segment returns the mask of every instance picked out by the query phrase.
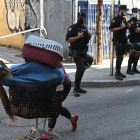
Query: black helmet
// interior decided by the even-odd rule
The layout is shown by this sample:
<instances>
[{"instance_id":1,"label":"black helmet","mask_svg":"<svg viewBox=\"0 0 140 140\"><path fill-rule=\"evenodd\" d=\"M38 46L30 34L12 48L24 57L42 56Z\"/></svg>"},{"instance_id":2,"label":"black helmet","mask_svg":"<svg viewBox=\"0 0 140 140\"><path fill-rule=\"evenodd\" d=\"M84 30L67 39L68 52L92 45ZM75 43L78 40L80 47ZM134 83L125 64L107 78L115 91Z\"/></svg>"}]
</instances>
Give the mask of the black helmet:
<instances>
[{"instance_id":1,"label":"black helmet","mask_svg":"<svg viewBox=\"0 0 140 140\"><path fill-rule=\"evenodd\" d=\"M138 42L134 43L133 44L133 49L136 51L140 51L140 43Z\"/></svg>"},{"instance_id":2,"label":"black helmet","mask_svg":"<svg viewBox=\"0 0 140 140\"><path fill-rule=\"evenodd\" d=\"M93 62L93 57L91 55L87 54L85 60L86 58L87 64L88 62L91 66Z\"/></svg>"},{"instance_id":3,"label":"black helmet","mask_svg":"<svg viewBox=\"0 0 140 140\"><path fill-rule=\"evenodd\" d=\"M93 57L91 55L87 54L85 58L85 70L86 70L92 65L93 61Z\"/></svg>"},{"instance_id":4,"label":"black helmet","mask_svg":"<svg viewBox=\"0 0 140 140\"><path fill-rule=\"evenodd\" d=\"M125 43L124 48L127 52L128 51L132 50L133 47L131 43L130 42L126 42L128 43Z\"/></svg>"},{"instance_id":5,"label":"black helmet","mask_svg":"<svg viewBox=\"0 0 140 140\"><path fill-rule=\"evenodd\" d=\"M137 57L139 55L139 51L135 51L134 48L131 52L131 54L135 57Z\"/></svg>"}]
</instances>

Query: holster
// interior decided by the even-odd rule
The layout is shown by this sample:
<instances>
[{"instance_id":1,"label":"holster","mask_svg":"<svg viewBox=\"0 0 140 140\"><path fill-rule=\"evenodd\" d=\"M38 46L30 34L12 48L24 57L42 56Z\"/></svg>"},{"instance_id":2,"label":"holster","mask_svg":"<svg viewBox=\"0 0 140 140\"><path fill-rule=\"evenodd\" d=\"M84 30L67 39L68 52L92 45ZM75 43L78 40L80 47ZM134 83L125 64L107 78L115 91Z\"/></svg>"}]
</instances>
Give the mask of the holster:
<instances>
[{"instance_id":1,"label":"holster","mask_svg":"<svg viewBox=\"0 0 140 140\"><path fill-rule=\"evenodd\" d=\"M74 50L73 55L74 58L78 58L78 50Z\"/></svg>"},{"instance_id":2,"label":"holster","mask_svg":"<svg viewBox=\"0 0 140 140\"><path fill-rule=\"evenodd\" d=\"M124 50L124 46L127 41L127 38L122 38L120 39L116 39L116 41L114 41L115 50L120 50L122 53Z\"/></svg>"},{"instance_id":3,"label":"holster","mask_svg":"<svg viewBox=\"0 0 140 140\"><path fill-rule=\"evenodd\" d=\"M84 58L85 57L87 53L87 49L75 49L73 53L73 58L75 59Z\"/></svg>"},{"instance_id":4,"label":"holster","mask_svg":"<svg viewBox=\"0 0 140 140\"><path fill-rule=\"evenodd\" d=\"M69 48L69 56L72 56L74 52L74 49L73 51L70 45Z\"/></svg>"}]
</instances>

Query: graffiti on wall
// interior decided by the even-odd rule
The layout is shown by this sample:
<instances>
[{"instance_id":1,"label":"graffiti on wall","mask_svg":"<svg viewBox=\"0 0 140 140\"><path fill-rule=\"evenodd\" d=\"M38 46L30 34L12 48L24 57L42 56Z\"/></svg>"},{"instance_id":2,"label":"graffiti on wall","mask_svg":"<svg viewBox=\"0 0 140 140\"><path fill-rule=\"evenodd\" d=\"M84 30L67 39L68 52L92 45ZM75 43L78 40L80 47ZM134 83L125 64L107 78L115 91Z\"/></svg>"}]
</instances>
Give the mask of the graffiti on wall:
<instances>
[{"instance_id":1,"label":"graffiti on wall","mask_svg":"<svg viewBox=\"0 0 140 140\"><path fill-rule=\"evenodd\" d=\"M50 18L56 19L57 20L58 19L63 26L64 30L65 28L66 30L71 23L70 19L71 15L70 17L70 12L63 11L57 8L50 8L49 10L49 14Z\"/></svg>"},{"instance_id":2,"label":"graffiti on wall","mask_svg":"<svg viewBox=\"0 0 140 140\"><path fill-rule=\"evenodd\" d=\"M23 31L28 29L32 29L40 26L40 17L39 0L5 0L6 12L6 19L9 30L12 32L17 31L15 32Z\"/></svg>"}]
</instances>

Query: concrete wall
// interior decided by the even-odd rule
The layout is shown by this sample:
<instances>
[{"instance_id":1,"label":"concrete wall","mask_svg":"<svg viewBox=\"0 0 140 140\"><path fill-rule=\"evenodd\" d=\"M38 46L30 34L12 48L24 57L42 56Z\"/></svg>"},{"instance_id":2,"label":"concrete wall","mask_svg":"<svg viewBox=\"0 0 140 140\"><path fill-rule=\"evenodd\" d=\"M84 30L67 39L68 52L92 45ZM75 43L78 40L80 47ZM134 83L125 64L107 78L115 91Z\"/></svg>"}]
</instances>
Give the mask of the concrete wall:
<instances>
[{"instance_id":1,"label":"concrete wall","mask_svg":"<svg viewBox=\"0 0 140 140\"><path fill-rule=\"evenodd\" d=\"M65 59L68 59L69 55L68 57L68 45L65 40L66 35L68 27L72 24L72 19L71 6L71 2L48 2L47 1L45 10L46 16L46 22L45 26L47 30L48 34L48 37L53 40L58 42L63 45L64 49L64 50L63 54Z\"/></svg>"},{"instance_id":2,"label":"concrete wall","mask_svg":"<svg viewBox=\"0 0 140 140\"><path fill-rule=\"evenodd\" d=\"M35 28L40 26L40 9L39 0L30 0L24 1L26 0L21 0L17 2L17 0L6 0L8 2L4 3L5 0L3 0L0 4L0 36L3 36L22 31ZM46 29L48 33L47 37L62 44L64 48L64 58L68 60L68 45L65 40L67 29L72 23L72 16L71 1L67 2L63 0L44 0L44 24ZM8 46L10 45L16 47L22 48L24 43L24 40L31 34L33 34L39 36L40 33L38 29L38 31L36 31L24 34L18 35L11 37L0 39L0 44Z\"/></svg>"},{"instance_id":3,"label":"concrete wall","mask_svg":"<svg viewBox=\"0 0 140 140\"><path fill-rule=\"evenodd\" d=\"M64 57L66 59L68 59L68 45L65 40L66 33L68 28L72 23L72 15L71 6L71 2L59 1L44 1L44 24L48 34L47 37L51 39L52 40L56 41L63 45L64 49L64 53L63 51ZM36 8L34 6L34 12L36 15L37 22L37 26L39 26L39 18L40 20L39 11L39 7L37 6L36 5ZM25 34L25 38L26 38L31 34L39 36L39 32L37 31L29 33L27 33ZM30 18L30 14L28 17ZM27 11L27 10L28 9L24 10ZM36 3L38 6L37 2Z\"/></svg>"},{"instance_id":4,"label":"concrete wall","mask_svg":"<svg viewBox=\"0 0 140 140\"><path fill-rule=\"evenodd\" d=\"M1 0L0 5L0 36L3 36L18 32L22 30L24 30L25 17L24 16L24 3L15 3L17 2L9 3L11 2L4 3L4 0ZM17 35L15 36L2 39L0 39L0 44L9 46L9 45L22 48L24 40L24 36L22 35Z\"/></svg>"}]
</instances>

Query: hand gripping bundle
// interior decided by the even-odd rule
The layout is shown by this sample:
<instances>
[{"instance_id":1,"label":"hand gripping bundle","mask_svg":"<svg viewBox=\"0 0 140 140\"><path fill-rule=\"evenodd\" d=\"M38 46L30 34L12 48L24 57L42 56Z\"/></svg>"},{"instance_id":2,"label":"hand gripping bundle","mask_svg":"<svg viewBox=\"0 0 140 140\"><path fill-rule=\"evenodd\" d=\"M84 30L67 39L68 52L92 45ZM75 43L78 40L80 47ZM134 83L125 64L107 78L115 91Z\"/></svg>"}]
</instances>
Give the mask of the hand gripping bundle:
<instances>
[{"instance_id":1,"label":"hand gripping bundle","mask_svg":"<svg viewBox=\"0 0 140 140\"><path fill-rule=\"evenodd\" d=\"M22 53L25 60L26 61L37 61L45 64L50 66L54 68L56 68L60 65L59 64L63 59L63 46L60 44L54 41L39 37L38 36L30 35L26 40L24 44L23 51Z\"/></svg>"}]
</instances>

